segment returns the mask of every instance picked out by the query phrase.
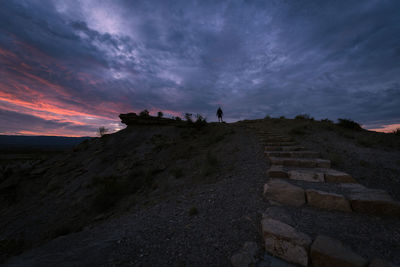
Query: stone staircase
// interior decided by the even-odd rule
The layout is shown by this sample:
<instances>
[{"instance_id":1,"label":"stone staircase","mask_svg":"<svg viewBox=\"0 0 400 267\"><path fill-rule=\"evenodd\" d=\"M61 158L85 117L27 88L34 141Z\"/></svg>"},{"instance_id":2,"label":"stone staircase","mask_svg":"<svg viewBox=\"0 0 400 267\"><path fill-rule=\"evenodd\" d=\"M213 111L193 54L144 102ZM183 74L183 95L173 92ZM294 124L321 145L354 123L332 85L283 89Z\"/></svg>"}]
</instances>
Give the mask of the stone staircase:
<instances>
[{"instance_id":1,"label":"stone staircase","mask_svg":"<svg viewBox=\"0 0 400 267\"><path fill-rule=\"evenodd\" d=\"M290 207L300 212L305 208L310 209L315 214L328 214L333 213L360 220L357 216L374 216L378 218L400 218L400 202L395 201L388 193L382 190L368 188L358 183L351 175L331 168L331 161L321 158L318 152L307 150L289 137L265 132L258 132L259 139L265 147L265 155L270 164L270 168L267 172L268 180L264 187L264 198L273 208ZM264 239L266 252L289 263L305 266L395 266L390 263L370 255L369 260L361 256L351 250L347 245L336 239L334 235L318 234L318 228L312 235L298 231L291 219L287 219L283 212L265 212L261 222L262 233ZM330 217L341 217L334 215Z\"/></svg>"}]
</instances>

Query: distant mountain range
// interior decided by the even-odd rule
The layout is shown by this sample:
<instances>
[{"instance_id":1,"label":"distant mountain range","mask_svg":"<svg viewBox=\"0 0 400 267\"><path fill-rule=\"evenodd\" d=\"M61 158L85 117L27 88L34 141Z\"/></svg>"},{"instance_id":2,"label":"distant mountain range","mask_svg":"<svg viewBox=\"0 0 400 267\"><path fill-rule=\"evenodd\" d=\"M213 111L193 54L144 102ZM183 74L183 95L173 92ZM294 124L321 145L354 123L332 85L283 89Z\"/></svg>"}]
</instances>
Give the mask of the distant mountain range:
<instances>
[{"instance_id":1,"label":"distant mountain range","mask_svg":"<svg viewBox=\"0 0 400 267\"><path fill-rule=\"evenodd\" d=\"M0 135L0 150L17 149L25 148L40 149L53 150L63 149L74 146L78 144L87 139L90 139L90 137L72 137L50 136L26 136L4 135Z\"/></svg>"}]
</instances>

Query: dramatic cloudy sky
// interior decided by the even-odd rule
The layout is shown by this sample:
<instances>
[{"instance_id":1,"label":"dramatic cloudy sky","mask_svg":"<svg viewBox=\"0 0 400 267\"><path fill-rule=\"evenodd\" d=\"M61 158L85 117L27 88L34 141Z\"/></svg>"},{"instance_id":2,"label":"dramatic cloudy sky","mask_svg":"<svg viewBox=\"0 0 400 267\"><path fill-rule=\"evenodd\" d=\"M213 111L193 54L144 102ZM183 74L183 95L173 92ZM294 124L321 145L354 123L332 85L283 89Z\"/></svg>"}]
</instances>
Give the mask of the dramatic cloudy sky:
<instances>
[{"instance_id":1,"label":"dramatic cloudy sky","mask_svg":"<svg viewBox=\"0 0 400 267\"><path fill-rule=\"evenodd\" d=\"M292 117L298 114L307 113L316 118L350 118L371 129L400 127L400 0L364 0L322 1L318 0L222 1L209 0L188 1L147 0L143 1L113 0L0 0L0 134L39 134L77 136L94 134L100 125L114 130L120 128L118 113L137 112L146 108L154 113L161 109L168 116L175 116L186 112L203 114L210 121L215 121L215 112L219 105L224 109L226 121L234 121L246 118L262 118L267 115Z\"/></svg>"}]
</instances>

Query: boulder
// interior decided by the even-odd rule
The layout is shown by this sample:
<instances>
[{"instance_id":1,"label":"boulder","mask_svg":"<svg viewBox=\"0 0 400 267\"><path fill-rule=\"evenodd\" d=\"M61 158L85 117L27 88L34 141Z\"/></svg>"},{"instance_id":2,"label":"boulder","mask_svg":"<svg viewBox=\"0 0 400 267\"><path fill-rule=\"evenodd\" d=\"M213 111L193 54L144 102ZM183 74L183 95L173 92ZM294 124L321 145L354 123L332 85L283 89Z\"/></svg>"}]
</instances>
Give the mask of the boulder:
<instances>
[{"instance_id":1,"label":"boulder","mask_svg":"<svg viewBox=\"0 0 400 267\"><path fill-rule=\"evenodd\" d=\"M265 243L265 250L275 256L290 262L298 264L302 266L308 266L308 253L309 247L311 243L311 238L307 235L303 233L299 232L291 226L271 218L264 218L261 223L262 225L262 230Z\"/></svg>"},{"instance_id":2,"label":"boulder","mask_svg":"<svg viewBox=\"0 0 400 267\"><path fill-rule=\"evenodd\" d=\"M307 203L308 205L328 210L335 210L351 212L352 210L349 202L343 195L331 193L326 192L318 190L308 189L307 191L306 189Z\"/></svg>"},{"instance_id":3,"label":"boulder","mask_svg":"<svg viewBox=\"0 0 400 267\"><path fill-rule=\"evenodd\" d=\"M305 195L304 191L301 187L295 186L291 184L278 179L273 179L266 184L265 183L264 190L264 196L267 200L271 200L279 202L285 204L295 206L302 206L305 202Z\"/></svg>"},{"instance_id":4,"label":"boulder","mask_svg":"<svg viewBox=\"0 0 400 267\"><path fill-rule=\"evenodd\" d=\"M334 267L338 266L345 267L361 267L366 265L367 263L366 259L353 252L348 248L344 246L341 242L335 239L325 236L319 235L314 241L311 247L310 255L312 263L314 267Z\"/></svg>"}]
</instances>

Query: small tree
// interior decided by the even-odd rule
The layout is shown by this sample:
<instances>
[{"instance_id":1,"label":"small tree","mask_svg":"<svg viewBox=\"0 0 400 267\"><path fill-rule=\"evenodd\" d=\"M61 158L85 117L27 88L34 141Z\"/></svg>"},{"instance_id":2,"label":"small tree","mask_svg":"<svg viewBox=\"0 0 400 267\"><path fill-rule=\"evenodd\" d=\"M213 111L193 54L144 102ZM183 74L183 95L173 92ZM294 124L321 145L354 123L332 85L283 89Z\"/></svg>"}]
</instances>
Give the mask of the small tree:
<instances>
[{"instance_id":1,"label":"small tree","mask_svg":"<svg viewBox=\"0 0 400 267\"><path fill-rule=\"evenodd\" d=\"M108 131L109 133L109 129L108 129L103 126L101 126L100 128L99 126L98 132L100 136L101 137L105 135L105 133L106 135Z\"/></svg>"},{"instance_id":2,"label":"small tree","mask_svg":"<svg viewBox=\"0 0 400 267\"><path fill-rule=\"evenodd\" d=\"M144 117L148 117L149 115L149 111L146 109L144 109L144 110L140 112L139 116Z\"/></svg>"},{"instance_id":3,"label":"small tree","mask_svg":"<svg viewBox=\"0 0 400 267\"><path fill-rule=\"evenodd\" d=\"M159 111L157 114L158 119L159 118L162 118L163 116L163 112Z\"/></svg>"},{"instance_id":4,"label":"small tree","mask_svg":"<svg viewBox=\"0 0 400 267\"><path fill-rule=\"evenodd\" d=\"M185 116L186 121L191 123L192 121L193 123L192 118L192 114L190 113L185 113L184 118Z\"/></svg>"}]
</instances>

